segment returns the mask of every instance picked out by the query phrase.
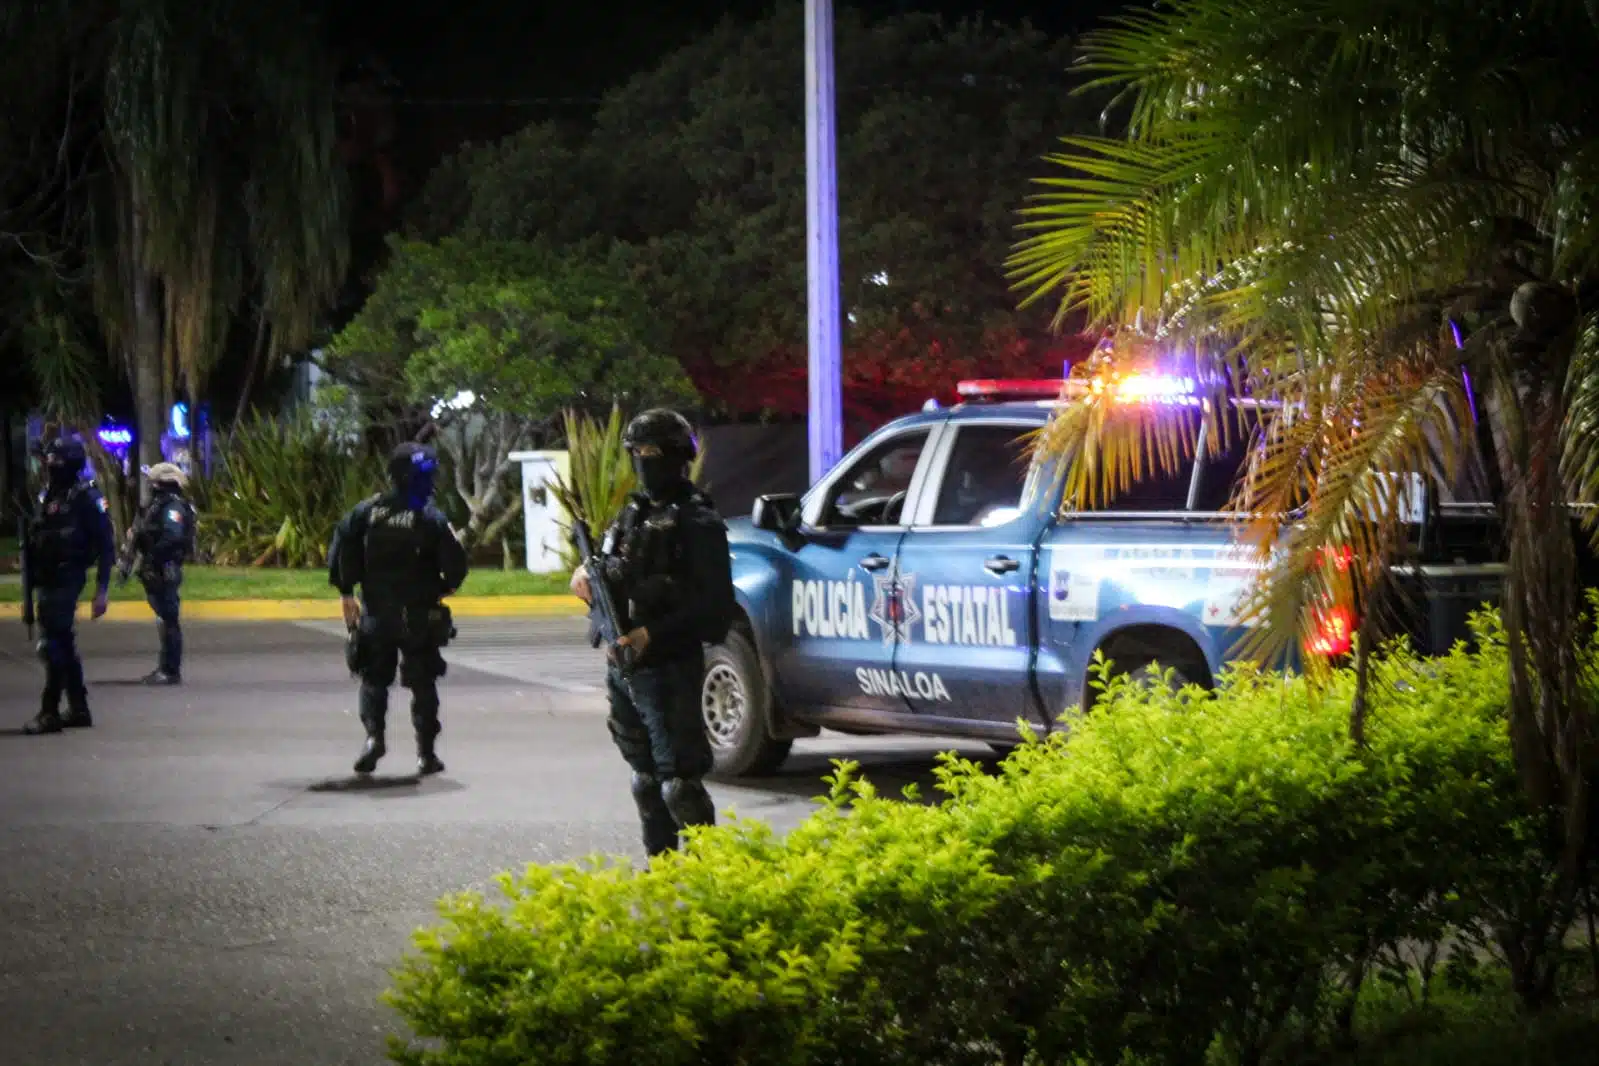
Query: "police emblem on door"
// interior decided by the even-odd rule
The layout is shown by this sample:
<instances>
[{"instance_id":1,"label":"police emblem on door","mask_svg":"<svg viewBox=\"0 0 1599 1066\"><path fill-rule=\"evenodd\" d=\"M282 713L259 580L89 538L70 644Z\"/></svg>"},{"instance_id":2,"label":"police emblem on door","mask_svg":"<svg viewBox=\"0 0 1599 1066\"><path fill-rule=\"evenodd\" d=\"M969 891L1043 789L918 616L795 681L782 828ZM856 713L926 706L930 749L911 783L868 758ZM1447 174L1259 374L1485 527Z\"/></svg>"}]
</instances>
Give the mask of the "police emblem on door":
<instances>
[{"instance_id":1,"label":"police emblem on door","mask_svg":"<svg viewBox=\"0 0 1599 1066\"><path fill-rule=\"evenodd\" d=\"M874 600L869 616L879 627L885 644L892 644L897 639L908 644L911 640L914 624L921 619L922 613L915 596L916 578L914 574L891 573L873 576Z\"/></svg>"}]
</instances>

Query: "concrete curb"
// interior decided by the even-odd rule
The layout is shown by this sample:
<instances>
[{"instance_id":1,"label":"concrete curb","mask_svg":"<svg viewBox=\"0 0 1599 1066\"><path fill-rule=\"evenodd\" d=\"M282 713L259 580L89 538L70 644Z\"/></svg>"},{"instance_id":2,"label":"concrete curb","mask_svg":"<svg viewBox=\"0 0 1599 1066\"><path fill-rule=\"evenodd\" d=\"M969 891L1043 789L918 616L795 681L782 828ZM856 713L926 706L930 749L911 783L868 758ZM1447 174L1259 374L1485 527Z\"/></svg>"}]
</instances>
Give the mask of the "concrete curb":
<instances>
[{"instance_id":1,"label":"concrete curb","mask_svg":"<svg viewBox=\"0 0 1599 1066\"><path fill-rule=\"evenodd\" d=\"M267 600L263 599L241 600L185 600L182 604L182 617L186 620L272 621L281 620L337 620L343 617L338 599ZM575 597L560 595L453 596L447 603L456 617L537 617L584 616L586 606ZM128 622L149 622L154 619L150 608L143 602L113 601L101 621ZM21 620L21 603L0 603L0 620ZM77 616L80 621L89 621L90 605L87 595L79 604Z\"/></svg>"}]
</instances>

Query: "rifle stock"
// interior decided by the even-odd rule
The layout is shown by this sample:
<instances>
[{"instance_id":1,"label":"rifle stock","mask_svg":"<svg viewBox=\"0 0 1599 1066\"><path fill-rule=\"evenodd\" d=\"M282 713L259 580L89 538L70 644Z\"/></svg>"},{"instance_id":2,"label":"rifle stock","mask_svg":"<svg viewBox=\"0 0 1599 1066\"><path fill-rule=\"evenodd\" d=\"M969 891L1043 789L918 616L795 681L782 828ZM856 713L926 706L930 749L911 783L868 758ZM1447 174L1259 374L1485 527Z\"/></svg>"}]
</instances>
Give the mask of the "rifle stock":
<instances>
[{"instance_id":1,"label":"rifle stock","mask_svg":"<svg viewBox=\"0 0 1599 1066\"><path fill-rule=\"evenodd\" d=\"M141 558L141 553L130 546L124 549L119 556L117 570L120 584L126 584Z\"/></svg>"},{"instance_id":2,"label":"rifle stock","mask_svg":"<svg viewBox=\"0 0 1599 1066\"><path fill-rule=\"evenodd\" d=\"M625 673L634 665L635 651L631 646L620 646L616 643L624 633L610 588L603 576L604 572L603 560L595 546L587 522L582 519L574 519L572 526L573 541L589 577L591 602L590 615L596 623L600 634L620 669Z\"/></svg>"}]
</instances>

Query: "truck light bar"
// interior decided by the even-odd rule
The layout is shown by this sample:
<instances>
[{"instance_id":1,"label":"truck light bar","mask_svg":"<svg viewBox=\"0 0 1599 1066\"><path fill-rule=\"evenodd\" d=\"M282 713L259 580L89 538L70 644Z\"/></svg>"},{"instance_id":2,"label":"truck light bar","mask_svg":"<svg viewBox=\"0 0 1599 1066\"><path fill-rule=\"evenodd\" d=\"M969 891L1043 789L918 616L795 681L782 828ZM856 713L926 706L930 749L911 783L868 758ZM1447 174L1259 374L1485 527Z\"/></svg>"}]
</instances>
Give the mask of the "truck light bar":
<instances>
[{"instance_id":1,"label":"truck light bar","mask_svg":"<svg viewBox=\"0 0 1599 1066\"><path fill-rule=\"evenodd\" d=\"M1152 374L1133 374L1117 379L975 379L958 382L957 392L962 398L985 399L1051 399L1109 393L1119 402L1191 406L1199 404L1195 378Z\"/></svg>"},{"instance_id":2,"label":"truck light bar","mask_svg":"<svg viewBox=\"0 0 1599 1066\"><path fill-rule=\"evenodd\" d=\"M1066 384L1065 379L974 379L959 382L956 388L957 394L963 397L983 398L998 397L1025 398L1059 398Z\"/></svg>"}]
</instances>

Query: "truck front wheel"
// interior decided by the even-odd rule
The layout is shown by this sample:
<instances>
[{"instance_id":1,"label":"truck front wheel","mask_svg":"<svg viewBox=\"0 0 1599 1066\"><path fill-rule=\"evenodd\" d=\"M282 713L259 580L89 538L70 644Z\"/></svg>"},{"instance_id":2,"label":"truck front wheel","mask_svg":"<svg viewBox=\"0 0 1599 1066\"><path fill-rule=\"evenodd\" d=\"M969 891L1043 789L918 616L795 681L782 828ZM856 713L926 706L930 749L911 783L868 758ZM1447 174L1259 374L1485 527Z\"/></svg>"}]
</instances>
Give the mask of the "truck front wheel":
<instances>
[{"instance_id":1,"label":"truck front wheel","mask_svg":"<svg viewBox=\"0 0 1599 1066\"><path fill-rule=\"evenodd\" d=\"M774 772L786 758L793 742L771 736L772 697L753 644L747 636L736 629L729 633L724 643L707 648L702 686L702 715L715 757L715 773L726 776L757 776Z\"/></svg>"}]
</instances>

